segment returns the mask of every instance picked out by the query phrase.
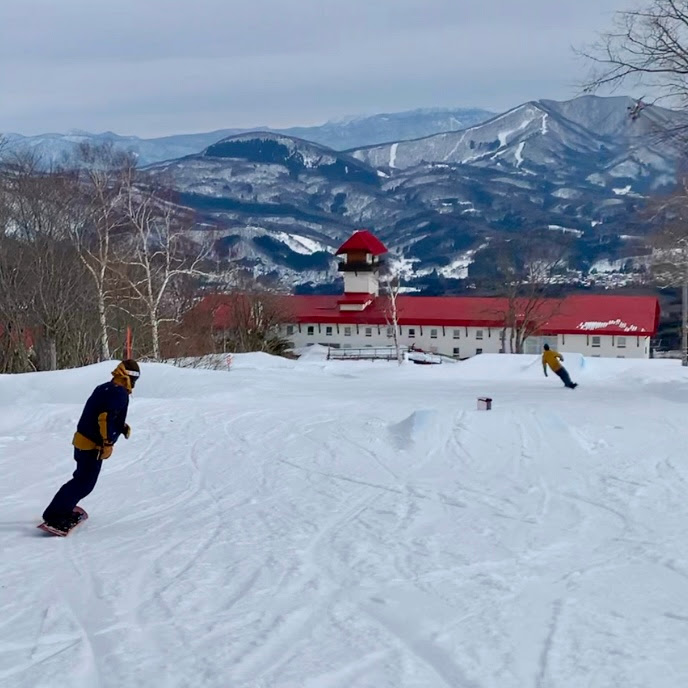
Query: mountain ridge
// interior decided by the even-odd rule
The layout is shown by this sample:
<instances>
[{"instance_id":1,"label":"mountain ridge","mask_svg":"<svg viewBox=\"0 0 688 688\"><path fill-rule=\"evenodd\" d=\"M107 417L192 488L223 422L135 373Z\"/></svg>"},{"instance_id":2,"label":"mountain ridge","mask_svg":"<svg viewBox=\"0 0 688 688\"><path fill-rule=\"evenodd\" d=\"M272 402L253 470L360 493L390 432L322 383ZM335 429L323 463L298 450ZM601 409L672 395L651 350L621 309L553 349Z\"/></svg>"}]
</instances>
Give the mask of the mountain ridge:
<instances>
[{"instance_id":1,"label":"mountain ridge","mask_svg":"<svg viewBox=\"0 0 688 688\"><path fill-rule=\"evenodd\" d=\"M72 130L65 134L51 133L29 136L13 133L5 133L9 151L30 149L45 157L48 162L58 162L76 151L80 143L112 143L118 149L133 152L142 166L195 154L226 137L250 132L265 131L295 136L337 149L351 148L371 143L405 137L418 132L431 133L448 129L457 129L466 123L470 124L491 117L494 113L476 108L429 108L414 110L346 118L344 122L330 121L321 125L289 127L281 129L264 126L245 128L229 128L197 133L172 135L150 138L119 135L109 131L95 134L79 130Z\"/></svg>"},{"instance_id":2,"label":"mountain ridge","mask_svg":"<svg viewBox=\"0 0 688 688\"><path fill-rule=\"evenodd\" d=\"M678 153L666 134L684 121L680 113L649 105L638 109L638 102L626 97L585 96L567 101L531 101L461 130L337 151L317 142L274 131L239 132L216 141L194 153L145 166L143 172L171 183L182 203L196 211L201 225L217 229L219 250L249 271L295 286L314 288L338 282L334 250L354 230L366 226L389 246L396 266L411 284L427 290L465 287L473 261L481 262L485 247L495 238L533 229L564 233L575 239L570 258L570 278L589 285L594 274L641 264L648 228L636 213L650 194L666 191L675 183ZM609 285L618 278L604 278Z\"/></svg>"},{"instance_id":3,"label":"mountain ridge","mask_svg":"<svg viewBox=\"0 0 688 688\"><path fill-rule=\"evenodd\" d=\"M204 153L151 167L151 174L170 173L185 201L222 229L237 261L264 275L271 272L293 284L327 282L337 279L333 250L354 229L367 226L389 246L408 279L466 278L471 261L479 259L481 250L492 237L542 227L575 236L577 257L572 258L572 269L583 279L596 266L610 266L642 251L643 224L633 214L654 187L667 188L673 174L670 146L649 144L645 133L657 123L671 125L675 114L664 110L643 112L649 122L627 124L630 99L593 99L525 103L485 122L458 132L447 132L418 139L344 151L317 148L310 142L269 132L240 134L215 144L225 149L221 158ZM319 258L302 271L303 253L291 257L289 243L310 245ZM340 171L355 161L357 174L330 174L328 168L335 160ZM266 140L285 145L280 155L265 155Z\"/></svg>"}]
</instances>

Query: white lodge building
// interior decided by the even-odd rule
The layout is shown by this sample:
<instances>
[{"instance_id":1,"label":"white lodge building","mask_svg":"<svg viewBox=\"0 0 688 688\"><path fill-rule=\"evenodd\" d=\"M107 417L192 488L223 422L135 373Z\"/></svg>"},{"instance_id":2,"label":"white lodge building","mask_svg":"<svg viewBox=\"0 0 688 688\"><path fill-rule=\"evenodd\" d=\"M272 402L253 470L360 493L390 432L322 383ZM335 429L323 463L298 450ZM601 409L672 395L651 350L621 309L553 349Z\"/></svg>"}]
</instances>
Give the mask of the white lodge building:
<instances>
[{"instance_id":1,"label":"white lodge building","mask_svg":"<svg viewBox=\"0 0 688 688\"><path fill-rule=\"evenodd\" d=\"M287 296L290 323L283 326L282 333L297 347L317 344L338 348L388 347L393 345L393 317L390 297L379 294L380 256L388 252L383 244L367 230L354 233L336 252L345 258L338 268L344 275L344 294L340 296ZM592 357L649 358L651 354L651 338L656 334L659 318L659 302L654 296L638 296L572 295L562 300L552 301L551 315L541 327L539 333L526 341L525 353L540 353L545 342L559 351L579 353ZM482 353L503 353L502 333L507 301L501 298L448 296L434 297L399 295L397 299L397 323L399 340L402 346L459 358L466 358ZM509 337L507 332L506 345L508 351Z\"/></svg>"}]
</instances>

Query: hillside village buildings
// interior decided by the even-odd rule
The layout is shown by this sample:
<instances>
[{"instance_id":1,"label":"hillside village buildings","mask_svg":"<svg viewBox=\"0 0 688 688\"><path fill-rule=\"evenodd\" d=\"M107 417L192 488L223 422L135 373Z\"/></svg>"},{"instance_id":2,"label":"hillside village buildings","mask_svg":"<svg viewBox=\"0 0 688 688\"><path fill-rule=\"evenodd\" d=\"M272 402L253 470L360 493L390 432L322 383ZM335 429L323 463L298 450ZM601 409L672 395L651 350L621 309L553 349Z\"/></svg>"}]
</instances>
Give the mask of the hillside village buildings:
<instances>
[{"instance_id":1,"label":"hillside village buildings","mask_svg":"<svg viewBox=\"0 0 688 688\"><path fill-rule=\"evenodd\" d=\"M360 349L393 346L394 318L390 296L380 294L380 278L381 258L388 250L370 231L362 230L354 233L336 252L343 260L339 267L344 276L344 293L338 296L300 295L285 297L286 322L282 327L282 334L297 348L317 344L339 349ZM651 357L651 340L659 326L659 302L654 296L571 295L561 300L553 300L540 306L547 311L547 317L541 317L538 333L525 341L524 353L539 353L545 343L560 351L578 353L593 357L646 358ZM504 328L508 302L503 298L450 296L428 297L399 294L396 298L398 339L402 346L461 359L484 353L509 353L509 332Z\"/></svg>"}]
</instances>

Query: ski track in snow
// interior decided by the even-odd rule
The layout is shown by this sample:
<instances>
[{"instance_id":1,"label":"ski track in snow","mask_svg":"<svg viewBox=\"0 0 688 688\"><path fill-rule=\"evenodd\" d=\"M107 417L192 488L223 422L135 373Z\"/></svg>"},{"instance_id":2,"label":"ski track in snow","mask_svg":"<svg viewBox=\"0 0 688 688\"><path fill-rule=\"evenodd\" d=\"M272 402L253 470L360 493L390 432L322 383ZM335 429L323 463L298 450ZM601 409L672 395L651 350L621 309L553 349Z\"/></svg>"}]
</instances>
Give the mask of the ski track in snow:
<instances>
[{"instance_id":1,"label":"ski track in snow","mask_svg":"<svg viewBox=\"0 0 688 688\"><path fill-rule=\"evenodd\" d=\"M111 363L57 374L0 377L0 458L3 549L0 561L0 685L15 688L152 686L218 688L608 688L675 688L688 684L688 557L684 551L688 516L688 466L684 417L688 372L668 361L572 360L569 370L581 386L573 393L540 373L534 358L482 356L460 365L420 366L313 361L290 363L239 355L232 373L184 370L147 364L130 408L131 440L119 442L93 494L83 501L92 518L66 539L46 537L35 528L40 510L73 469L68 443L83 400L109 374ZM475 411L475 399L489 392L495 402L491 412Z\"/></svg>"},{"instance_id":2,"label":"ski track in snow","mask_svg":"<svg viewBox=\"0 0 688 688\"><path fill-rule=\"evenodd\" d=\"M547 113L543 113L542 116L541 129L541 133L544 137L548 132L548 122L549 114Z\"/></svg>"},{"instance_id":3,"label":"ski track in snow","mask_svg":"<svg viewBox=\"0 0 688 688\"><path fill-rule=\"evenodd\" d=\"M520 167L524 161L523 155L523 151L525 147L526 143L525 141L521 141L518 145L515 152L516 164L517 167Z\"/></svg>"},{"instance_id":4,"label":"ski track in snow","mask_svg":"<svg viewBox=\"0 0 688 688\"><path fill-rule=\"evenodd\" d=\"M398 147L399 143L393 143L390 147L390 151L389 168L396 168L396 159Z\"/></svg>"}]
</instances>

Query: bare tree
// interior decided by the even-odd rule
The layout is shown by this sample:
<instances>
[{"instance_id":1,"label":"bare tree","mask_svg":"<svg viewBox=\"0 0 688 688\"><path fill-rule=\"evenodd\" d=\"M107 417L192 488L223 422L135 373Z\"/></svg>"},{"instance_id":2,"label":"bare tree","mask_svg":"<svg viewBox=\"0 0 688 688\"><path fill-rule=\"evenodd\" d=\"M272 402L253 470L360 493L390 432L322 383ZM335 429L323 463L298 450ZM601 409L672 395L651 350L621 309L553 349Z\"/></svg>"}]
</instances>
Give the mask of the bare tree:
<instances>
[{"instance_id":1,"label":"bare tree","mask_svg":"<svg viewBox=\"0 0 688 688\"><path fill-rule=\"evenodd\" d=\"M561 310L562 299L558 295L555 285L557 273L565 268L569 242L561 236L555 241L548 232L527 232L512 238L502 239L489 248L494 262L494 271L482 283L488 284L491 291L502 298L503 305L490 315L498 315L503 324L501 335L502 352L523 353L526 340L540 331L547 322Z\"/></svg>"},{"instance_id":2,"label":"bare tree","mask_svg":"<svg viewBox=\"0 0 688 688\"><path fill-rule=\"evenodd\" d=\"M116 237L127 227L127 218L123 211L124 190L133 178L135 162L131 155L115 151L111 144L96 146L85 144L80 147L76 162L78 171L83 203L84 221L74 224L70 235L82 263L93 282L95 290L100 331L100 358L107 361L110 357L110 349L108 323L108 311L113 292L111 265L114 259L113 253Z\"/></svg>"},{"instance_id":3,"label":"bare tree","mask_svg":"<svg viewBox=\"0 0 688 688\"><path fill-rule=\"evenodd\" d=\"M662 287L680 287L682 295L682 366L688 366L688 180L684 179L675 191L666 198L656 199L651 208L653 215L652 220L658 227L652 237L651 275L654 283Z\"/></svg>"},{"instance_id":4,"label":"bare tree","mask_svg":"<svg viewBox=\"0 0 688 688\"><path fill-rule=\"evenodd\" d=\"M289 306L289 298L277 288L271 289L257 284L253 279L246 275L236 274L231 292L209 298L215 304L215 313L218 321L222 323L219 343L223 352L239 353L244 352L261 351L273 354L283 354L291 344L281 333L283 326L295 321Z\"/></svg>"},{"instance_id":5,"label":"bare tree","mask_svg":"<svg viewBox=\"0 0 688 688\"><path fill-rule=\"evenodd\" d=\"M629 81L647 87L651 93L680 102L684 105L688 104L688 0L648 0L644 8L616 12L613 28L602 35L598 42L581 53L595 64L585 87L588 92L604 87L617 87Z\"/></svg>"},{"instance_id":6,"label":"bare tree","mask_svg":"<svg viewBox=\"0 0 688 688\"><path fill-rule=\"evenodd\" d=\"M44 171L37 158L28 155L16 157L4 171L1 189L7 226L5 241L8 247L2 279L6 288L4 297L6 306L14 299L14 319L21 322L20 328L31 331L33 337L46 345L45 367L56 369L59 363L65 365L74 364L75 339L81 335L73 326L75 315L87 309L91 294L84 286L83 273L73 267L78 258L66 239L75 223L80 221L79 200L74 176L63 171Z\"/></svg>"},{"instance_id":7,"label":"bare tree","mask_svg":"<svg viewBox=\"0 0 688 688\"><path fill-rule=\"evenodd\" d=\"M175 322L179 316L166 300L170 295L176 282L185 278L200 278L208 275L204 265L212 251L212 235L208 234L197 243L190 238L193 222L191 213L173 202L161 189L137 183L133 174L123 189L123 211L128 226L122 247L122 257L115 269L133 293L143 310L143 316L149 324L153 358L160 359L160 328L164 323Z\"/></svg>"},{"instance_id":8,"label":"bare tree","mask_svg":"<svg viewBox=\"0 0 688 688\"><path fill-rule=\"evenodd\" d=\"M401 284L399 275L387 273L383 275L381 280L383 289L383 293L387 299L384 309L385 318L388 328L391 328L393 332L393 341L398 364L402 365L404 359L401 345L399 339L398 310L397 299L400 289Z\"/></svg>"}]
</instances>

